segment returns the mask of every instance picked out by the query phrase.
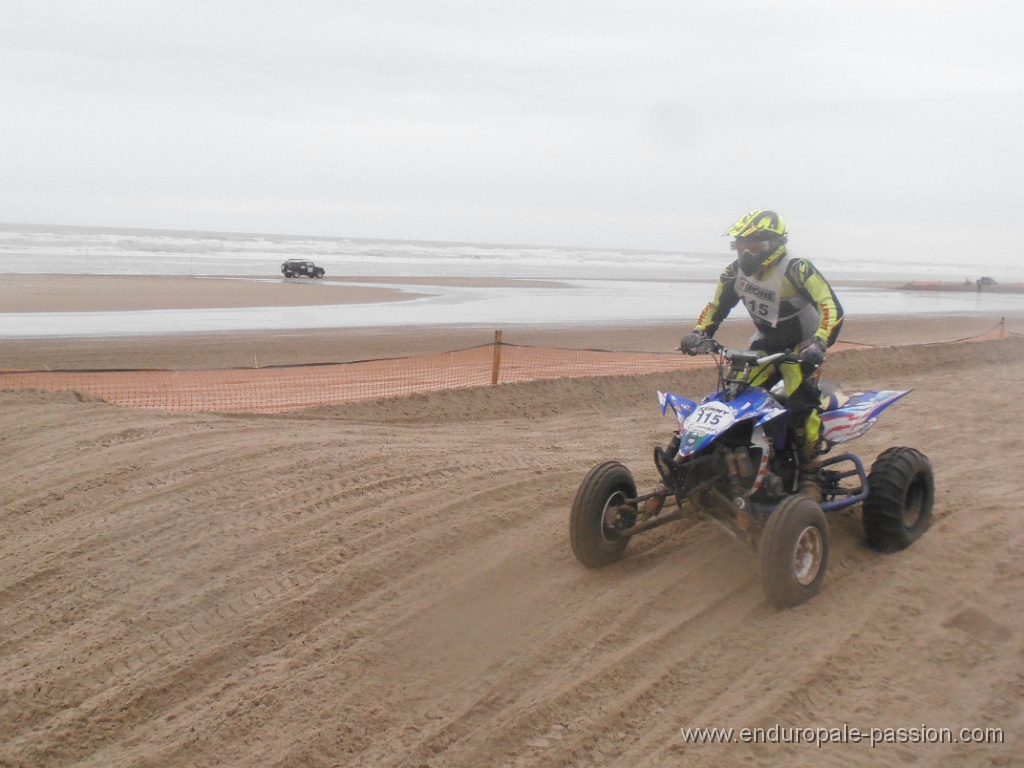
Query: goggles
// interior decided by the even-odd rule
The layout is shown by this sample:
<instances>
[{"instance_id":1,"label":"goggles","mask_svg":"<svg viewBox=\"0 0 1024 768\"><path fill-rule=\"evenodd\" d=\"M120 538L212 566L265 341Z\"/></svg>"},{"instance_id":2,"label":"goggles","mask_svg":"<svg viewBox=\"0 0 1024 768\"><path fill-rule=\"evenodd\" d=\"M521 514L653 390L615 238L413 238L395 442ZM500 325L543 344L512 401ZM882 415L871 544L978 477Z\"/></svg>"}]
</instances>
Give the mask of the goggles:
<instances>
[{"instance_id":1,"label":"goggles","mask_svg":"<svg viewBox=\"0 0 1024 768\"><path fill-rule=\"evenodd\" d=\"M736 238L730 244L731 249L741 254L745 252L760 254L768 253L771 249L771 241L764 238Z\"/></svg>"}]
</instances>

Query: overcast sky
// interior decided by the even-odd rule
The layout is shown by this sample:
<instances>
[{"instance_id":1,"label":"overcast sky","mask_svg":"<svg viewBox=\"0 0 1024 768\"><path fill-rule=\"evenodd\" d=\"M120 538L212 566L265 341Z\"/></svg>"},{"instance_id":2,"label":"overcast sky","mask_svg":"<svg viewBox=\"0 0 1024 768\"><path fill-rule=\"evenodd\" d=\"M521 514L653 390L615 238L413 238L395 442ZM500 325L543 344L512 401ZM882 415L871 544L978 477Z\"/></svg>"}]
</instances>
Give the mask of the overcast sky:
<instances>
[{"instance_id":1,"label":"overcast sky","mask_svg":"<svg viewBox=\"0 0 1024 768\"><path fill-rule=\"evenodd\" d=\"M1024 2L921 0L606 1L256 0L0 0L0 221L725 252L721 232L747 209L772 207L785 217L794 251L854 257L859 253L968 262L972 253L1005 250L1018 262L1024 216Z\"/></svg>"}]
</instances>

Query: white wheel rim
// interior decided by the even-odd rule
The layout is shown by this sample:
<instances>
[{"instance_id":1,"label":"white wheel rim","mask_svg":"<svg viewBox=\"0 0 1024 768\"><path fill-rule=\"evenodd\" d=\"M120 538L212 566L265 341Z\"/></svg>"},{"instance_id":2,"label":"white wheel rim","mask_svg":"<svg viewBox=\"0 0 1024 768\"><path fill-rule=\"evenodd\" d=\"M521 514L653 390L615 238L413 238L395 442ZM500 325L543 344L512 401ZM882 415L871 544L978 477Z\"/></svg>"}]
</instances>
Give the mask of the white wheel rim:
<instances>
[{"instance_id":1,"label":"white wheel rim","mask_svg":"<svg viewBox=\"0 0 1024 768\"><path fill-rule=\"evenodd\" d=\"M806 527L801 533L794 548L793 567L794 576L801 585L808 586L816 579L820 571L824 552L824 542L821 531L815 526L811 525Z\"/></svg>"},{"instance_id":2,"label":"white wheel rim","mask_svg":"<svg viewBox=\"0 0 1024 768\"><path fill-rule=\"evenodd\" d=\"M618 540L618 536L611 538L607 535L607 531L614 530L610 524L609 518L611 517L610 510L617 509L625 498L621 492L616 492L609 497L604 506L601 518L601 534L603 539L608 542L613 542Z\"/></svg>"}]
</instances>

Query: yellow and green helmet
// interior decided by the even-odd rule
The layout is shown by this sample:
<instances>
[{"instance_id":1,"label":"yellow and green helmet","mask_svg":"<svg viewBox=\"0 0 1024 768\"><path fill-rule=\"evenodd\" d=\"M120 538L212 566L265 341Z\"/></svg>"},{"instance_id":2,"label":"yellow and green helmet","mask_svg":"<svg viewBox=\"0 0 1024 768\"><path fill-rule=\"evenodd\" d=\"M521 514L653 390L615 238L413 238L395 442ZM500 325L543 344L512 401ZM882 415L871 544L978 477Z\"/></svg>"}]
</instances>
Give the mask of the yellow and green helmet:
<instances>
[{"instance_id":1,"label":"yellow and green helmet","mask_svg":"<svg viewBox=\"0 0 1024 768\"><path fill-rule=\"evenodd\" d=\"M788 232L782 217L770 210L755 209L747 213L731 226L723 235L734 237L730 247L738 252L741 271L749 275L764 267L768 262L774 260L777 255L782 253L788 238Z\"/></svg>"}]
</instances>

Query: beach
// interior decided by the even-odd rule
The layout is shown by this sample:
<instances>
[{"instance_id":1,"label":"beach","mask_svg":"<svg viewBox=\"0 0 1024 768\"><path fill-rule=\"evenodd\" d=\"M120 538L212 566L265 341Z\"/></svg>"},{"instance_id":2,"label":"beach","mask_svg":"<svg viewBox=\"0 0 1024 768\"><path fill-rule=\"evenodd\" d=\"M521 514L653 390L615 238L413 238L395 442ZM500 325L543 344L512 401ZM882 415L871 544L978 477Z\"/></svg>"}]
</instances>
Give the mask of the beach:
<instances>
[{"instance_id":1,"label":"beach","mask_svg":"<svg viewBox=\"0 0 1024 768\"><path fill-rule=\"evenodd\" d=\"M672 352L695 318L682 316L676 321L557 324L519 323L492 325L453 324L370 327L275 329L256 331L138 334L125 326L123 335L19 338L0 338L0 369L84 369L127 368L204 369L252 366L255 359L262 366L339 362L404 356L461 349L491 342L497 329L502 331L504 342L534 346L636 352ZM321 281L257 280L247 277L206 277L103 275L0 275L0 308L9 313L119 313L146 310L234 309L336 305L386 306L410 301L415 295L382 285L410 282L438 286L515 289L544 285L571 291L558 281L452 277L447 278L347 277ZM1005 314L893 315L847 316L842 340L865 345L892 345L949 341L988 332L1005 316L1007 330L1024 332L1024 312ZM738 309L718 335L728 346L745 344L752 330ZM853 286L892 289L893 283L856 281ZM707 283L705 294L710 295L713 283Z\"/></svg>"},{"instance_id":2,"label":"beach","mask_svg":"<svg viewBox=\"0 0 1024 768\"><path fill-rule=\"evenodd\" d=\"M531 766L1020 765L1024 692L1024 525L1020 513L1020 431L1024 418L1024 320L1007 316L1004 340L951 343L992 330L1001 317L974 315L848 317L843 340L870 346L831 355L825 373L848 389L913 389L850 447L868 463L890 445L914 446L930 456L937 484L932 529L906 551L882 556L866 547L858 508L829 515L832 557L822 594L792 611L771 610L760 588L756 556L709 522L679 523L639 536L620 563L592 572L575 561L568 543L568 515L579 481L598 461L623 460L646 489L658 479L650 454L675 428L658 408L658 388L698 398L715 384L710 371L554 380L436 392L270 415L189 413L124 408L71 392L0 391L0 627L0 764L20 766ZM337 362L412 355L488 344L501 329L505 343L630 352L671 352L694 318L674 323L360 328L0 339L0 369L191 369ZM6 312L87 312L406 301L376 279L364 286L178 277L2 276L0 298ZM682 729L735 728L729 743L697 743ZM725 344L744 344L750 323L736 318L719 332ZM747 744L738 735L745 727L790 737Z\"/></svg>"}]
</instances>

